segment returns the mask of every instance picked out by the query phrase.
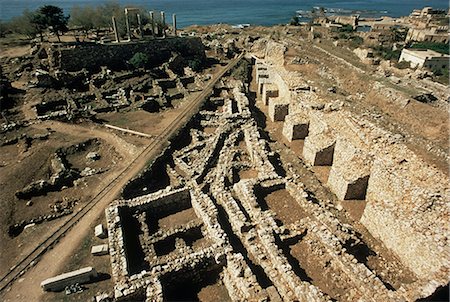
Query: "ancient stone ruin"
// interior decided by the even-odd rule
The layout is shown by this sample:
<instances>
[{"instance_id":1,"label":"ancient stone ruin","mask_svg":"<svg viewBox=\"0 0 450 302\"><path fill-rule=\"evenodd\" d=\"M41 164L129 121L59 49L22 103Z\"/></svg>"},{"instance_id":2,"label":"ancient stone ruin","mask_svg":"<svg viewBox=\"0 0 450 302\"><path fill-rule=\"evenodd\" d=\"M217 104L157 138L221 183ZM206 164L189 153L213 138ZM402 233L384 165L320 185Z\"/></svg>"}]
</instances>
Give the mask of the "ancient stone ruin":
<instances>
[{"instance_id":1,"label":"ancient stone ruin","mask_svg":"<svg viewBox=\"0 0 450 302\"><path fill-rule=\"evenodd\" d=\"M208 287L214 286L219 296L215 296L216 301L385 301L411 301L429 296L440 286L448 284L448 210L445 206L447 179L440 171L421 160L397 137L371 123L362 116L351 114L339 103L320 105L314 93L301 78L285 70L277 57L280 50L262 54L256 52L252 59L256 101L251 98L250 84L228 78L222 81L180 139L173 143L157 166L167 175L164 185L146 195L147 186L135 198L116 200L106 211L115 298L120 301L140 299L150 301L197 299ZM298 153L306 168L313 172L316 166L327 170L329 175L316 193L304 179L280 157L279 150L273 150L256 114L257 110L265 110L272 123L282 123L281 136L288 142L303 142ZM360 219L351 218L338 202L347 200L364 205ZM275 44L275 50L283 46Z\"/></svg>"}]
</instances>

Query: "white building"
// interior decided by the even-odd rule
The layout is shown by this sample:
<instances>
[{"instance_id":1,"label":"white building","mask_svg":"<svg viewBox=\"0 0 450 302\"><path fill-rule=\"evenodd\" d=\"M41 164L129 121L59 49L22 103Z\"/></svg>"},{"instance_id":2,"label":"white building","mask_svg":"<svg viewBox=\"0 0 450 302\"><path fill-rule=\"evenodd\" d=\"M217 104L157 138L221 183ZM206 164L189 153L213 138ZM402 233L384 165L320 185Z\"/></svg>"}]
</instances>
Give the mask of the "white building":
<instances>
[{"instance_id":1,"label":"white building","mask_svg":"<svg viewBox=\"0 0 450 302\"><path fill-rule=\"evenodd\" d=\"M419 67L423 67L431 69L442 69L449 68L449 60L450 56L436 52L436 51L420 49L403 49L400 57L399 62L405 61L410 63L411 68Z\"/></svg>"}]
</instances>

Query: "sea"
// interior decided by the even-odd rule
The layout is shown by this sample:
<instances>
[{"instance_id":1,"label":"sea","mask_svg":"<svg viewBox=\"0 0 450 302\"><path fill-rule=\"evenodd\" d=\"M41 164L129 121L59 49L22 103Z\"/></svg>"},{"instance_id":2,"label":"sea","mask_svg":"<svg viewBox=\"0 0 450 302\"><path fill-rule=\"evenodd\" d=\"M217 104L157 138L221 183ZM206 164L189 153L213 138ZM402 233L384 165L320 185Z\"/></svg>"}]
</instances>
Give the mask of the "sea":
<instances>
[{"instance_id":1,"label":"sea","mask_svg":"<svg viewBox=\"0 0 450 302\"><path fill-rule=\"evenodd\" d=\"M413 9L428 6L435 8L448 9L449 5L449 0L368 0L364 1L358 0L288 0L117 0L121 5L145 7L149 10L165 11L167 16L177 13L177 26L184 27L195 24L202 25L224 23L233 25L240 24L265 25L286 24L295 15L301 15L308 12L313 8L323 7L328 11L343 14L359 13L363 17L375 17L386 16L397 17L409 15ZM0 20L5 21L22 14L25 9L34 10L44 5L53 5L61 7L66 14L70 14L71 9L76 6L82 6L89 5L93 6L108 2L107 0L0 0Z\"/></svg>"}]
</instances>

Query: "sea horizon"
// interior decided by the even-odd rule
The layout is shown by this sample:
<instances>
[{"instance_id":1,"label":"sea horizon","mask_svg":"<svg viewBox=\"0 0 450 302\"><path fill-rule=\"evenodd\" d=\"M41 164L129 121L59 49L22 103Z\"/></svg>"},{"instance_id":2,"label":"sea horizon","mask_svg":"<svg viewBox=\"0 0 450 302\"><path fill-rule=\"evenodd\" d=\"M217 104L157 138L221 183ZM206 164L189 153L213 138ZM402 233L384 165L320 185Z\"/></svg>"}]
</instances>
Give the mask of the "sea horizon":
<instances>
[{"instance_id":1,"label":"sea horizon","mask_svg":"<svg viewBox=\"0 0 450 302\"><path fill-rule=\"evenodd\" d=\"M310 1L280 0L193 0L189 1L183 0L156 0L152 1L136 0L119 0L118 2L123 5L144 7L149 10L165 11L169 22L169 15L177 13L177 22L179 27L185 27L191 25L205 25L222 23L231 24L271 25L286 24L299 11L309 11L314 7L323 7L327 9L341 10L345 12L359 11L363 17L379 17L383 16L398 17L409 15L413 9L420 9L426 6L448 10L449 4L447 0L399 0L394 2L389 0L376 0L372 1L350 0L343 1L335 0ZM7 21L22 14L24 10L34 10L43 5L53 5L61 7L65 14L70 14L71 9L76 6L96 6L108 2L107 0L27 0L0 0L0 20Z\"/></svg>"}]
</instances>

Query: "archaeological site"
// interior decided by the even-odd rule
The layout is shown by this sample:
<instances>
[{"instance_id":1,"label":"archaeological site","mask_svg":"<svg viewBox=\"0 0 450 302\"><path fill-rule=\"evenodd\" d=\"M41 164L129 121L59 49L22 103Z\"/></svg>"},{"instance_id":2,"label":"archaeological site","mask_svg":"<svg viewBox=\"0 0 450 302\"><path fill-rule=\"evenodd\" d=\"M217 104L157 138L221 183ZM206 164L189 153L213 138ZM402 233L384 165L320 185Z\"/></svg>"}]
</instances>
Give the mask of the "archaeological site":
<instances>
[{"instance_id":1,"label":"archaeological site","mask_svg":"<svg viewBox=\"0 0 450 302\"><path fill-rule=\"evenodd\" d=\"M351 301L359 302L448 301L450 262L448 117L449 87L425 69L400 66L373 53L353 44L356 39L340 37L338 24L345 23L345 18L330 23L265 27L192 26L177 30L175 15L172 26L162 30L152 25L150 34L135 35L128 24L128 41L119 36L115 22L111 42L50 41L18 45L12 44L1 51L1 199L0 300L7 301ZM370 33L350 33L362 40L378 39L381 31L372 39Z\"/></svg>"}]
</instances>

